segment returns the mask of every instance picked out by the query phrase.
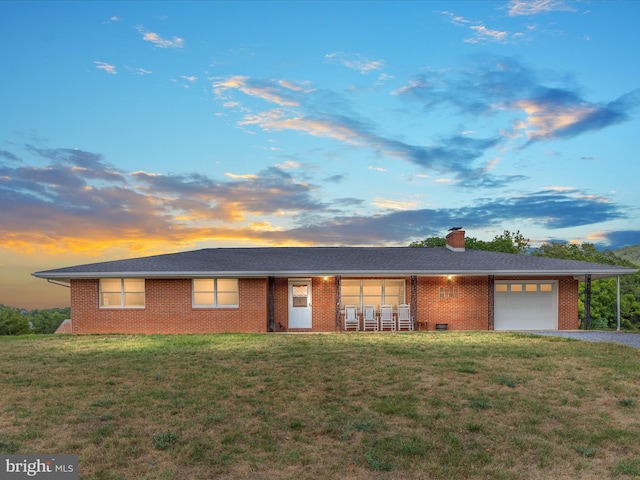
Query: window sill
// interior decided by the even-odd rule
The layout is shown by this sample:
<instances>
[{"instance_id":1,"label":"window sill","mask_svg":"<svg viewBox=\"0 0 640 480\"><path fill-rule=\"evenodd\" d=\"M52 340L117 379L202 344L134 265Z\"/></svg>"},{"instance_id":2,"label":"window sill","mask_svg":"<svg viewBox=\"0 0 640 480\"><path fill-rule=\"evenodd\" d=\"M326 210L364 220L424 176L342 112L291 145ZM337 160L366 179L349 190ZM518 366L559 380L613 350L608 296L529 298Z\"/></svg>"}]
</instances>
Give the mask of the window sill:
<instances>
[{"instance_id":1,"label":"window sill","mask_svg":"<svg viewBox=\"0 0 640 480\"><path fill-rule=\"evenodd\" d=\"M219 310L223 309L230 310L235 310L239 309L239 305L231 306L220 306L204 305L206 306L200 305L192 305L192 309L199 310Z\"/></svg>"}]
</instances>

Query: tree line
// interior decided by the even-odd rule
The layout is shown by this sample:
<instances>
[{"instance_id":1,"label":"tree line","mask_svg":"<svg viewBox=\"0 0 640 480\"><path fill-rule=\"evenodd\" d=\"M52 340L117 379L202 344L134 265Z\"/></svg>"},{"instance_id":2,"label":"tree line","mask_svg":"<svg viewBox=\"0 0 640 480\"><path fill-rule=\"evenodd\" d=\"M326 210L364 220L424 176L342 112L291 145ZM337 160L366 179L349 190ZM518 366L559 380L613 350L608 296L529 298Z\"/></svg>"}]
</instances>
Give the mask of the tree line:
<instances>
[{"instance_id":1,"label":"tree line","mask_svg":"<svg viewBox=\"0 0 640 480\"><path fill-rule=\"evenodd\" d=\"M70 318L70 308L56 308L41 310L34 310L28 311L24 309L10 307L0 304L0 335L18 335L34 333L37 334L49 334L54 333L61 323L66 319Z\"/></svg>"},{"instance_id":2,"label":"tree line","mask_svg":"<svg viewBox=\"0 0 640 480\"><path fill-rule=\"evenodd\" d=\"M639 266L619 257L612 250L598 250L592 243L572 244L565 242L550 242L532 250L529 240L518 231L513 233L506 229L501 235L496 235L492 241L483 241L470 236L465 239L465 248L572 260L592 262L634 268ZM589 329L609 329L617 327L617 278L593 280L591 286L591 318ZM621 328L628 330L640 330L640 272L635 274L620 276L620 306ZM431 237L410 244L411 247L429 247L444 246L446 242L445 238ZM582 329L585 325L585 282L580 282L579 287L579 313Z\"/></svg>"}]
</instances>

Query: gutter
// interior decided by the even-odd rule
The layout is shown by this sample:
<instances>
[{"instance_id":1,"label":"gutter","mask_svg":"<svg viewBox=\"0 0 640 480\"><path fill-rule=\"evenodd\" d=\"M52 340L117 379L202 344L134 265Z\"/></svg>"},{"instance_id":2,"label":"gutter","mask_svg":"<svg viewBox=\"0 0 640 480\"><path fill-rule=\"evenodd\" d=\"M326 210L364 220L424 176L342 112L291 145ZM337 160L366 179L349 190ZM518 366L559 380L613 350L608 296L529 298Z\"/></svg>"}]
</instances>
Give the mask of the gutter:
<instances>
[{"instance_id":1,"label":"gutter","mask_svg":"<svg viewBox=\"0 0 640 480\"><path fill-rule=\"evenodd\" d=\"M617 269L565 271L549 270L446 270L428 270L418 271L406 269L400 270L369 270L311 271L190 271L168 272L147 271L97 272L58 273L38 272L31 274L38 278L68 282L72 279L127 278L156 278L163 279L225 277L242 278L285 277L311 277L340 275L344 277L369 276L406 276L410 275L425 276L443 276L447 275L470 276L485 276L489 275L502 276L572 276L577 279L589 273L594 278L604 278L637 273L639 269L622 268Z\"/></svg>"}]
</instances>

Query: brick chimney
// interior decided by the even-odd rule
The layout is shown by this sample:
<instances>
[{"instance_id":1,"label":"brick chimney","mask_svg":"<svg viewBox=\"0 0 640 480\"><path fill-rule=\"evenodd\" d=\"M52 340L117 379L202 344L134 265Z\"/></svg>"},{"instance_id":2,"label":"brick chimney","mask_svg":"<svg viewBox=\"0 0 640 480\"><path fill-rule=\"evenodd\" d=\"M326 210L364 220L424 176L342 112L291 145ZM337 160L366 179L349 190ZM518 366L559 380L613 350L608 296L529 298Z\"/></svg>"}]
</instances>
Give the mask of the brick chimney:
<instances>
[{"instance_id":1,"label":"brick chimney","mask_svg":"<svg viewBox=\"0 0 640 480\"><path fill-rule=\"evenodd\" d=\"M465 231L460 229L452 229L446 237L446 248L447 248L455 252L465 252Z\"/></svg>"}]
</instances>

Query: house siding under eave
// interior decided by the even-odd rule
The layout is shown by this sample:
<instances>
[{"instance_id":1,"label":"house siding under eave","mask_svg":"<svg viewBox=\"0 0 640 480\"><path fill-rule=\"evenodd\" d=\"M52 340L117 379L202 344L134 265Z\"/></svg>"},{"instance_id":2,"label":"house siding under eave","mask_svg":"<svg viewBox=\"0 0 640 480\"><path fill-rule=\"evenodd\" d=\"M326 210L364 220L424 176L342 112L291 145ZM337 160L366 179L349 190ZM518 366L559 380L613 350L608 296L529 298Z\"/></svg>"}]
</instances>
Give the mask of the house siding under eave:
<instances>
[{"instance_id":1,"label":"house siding under eave","mask_svg":"<svg viewBox=\"0 0 640 480\"><path fill-rule=\"evenodd\" d=\"M136 309L104 309L98 307L98 279L71 280L72 333L77 334L113 333L134 334L221 333L226 332L260 333L268 331L267 296L267 279L239 279L240 303L238 308L195 309L191 303L191 281L187 279L146 279L146 307ZM475 277L454 277L451 281L444 277L419 277L417 283L417 310L414 319L417 329L436 330L436 324L446 324L450 330L490 330L488 278ZM337 303L336 278L312 277L312 332L334 332L343 330L341 314L336 318ZM578 329L578 281L570 277L557 277L559 288L558 330ZM276 278L275 283L275 331L306 331L288 328L288 278ZM441 297L440 288L450 289L457 288L456 297ZM407 303L412 303L411 291L407 289ZM408 285L411 278L405 277Z\"/></svg>"}]
</instances>

